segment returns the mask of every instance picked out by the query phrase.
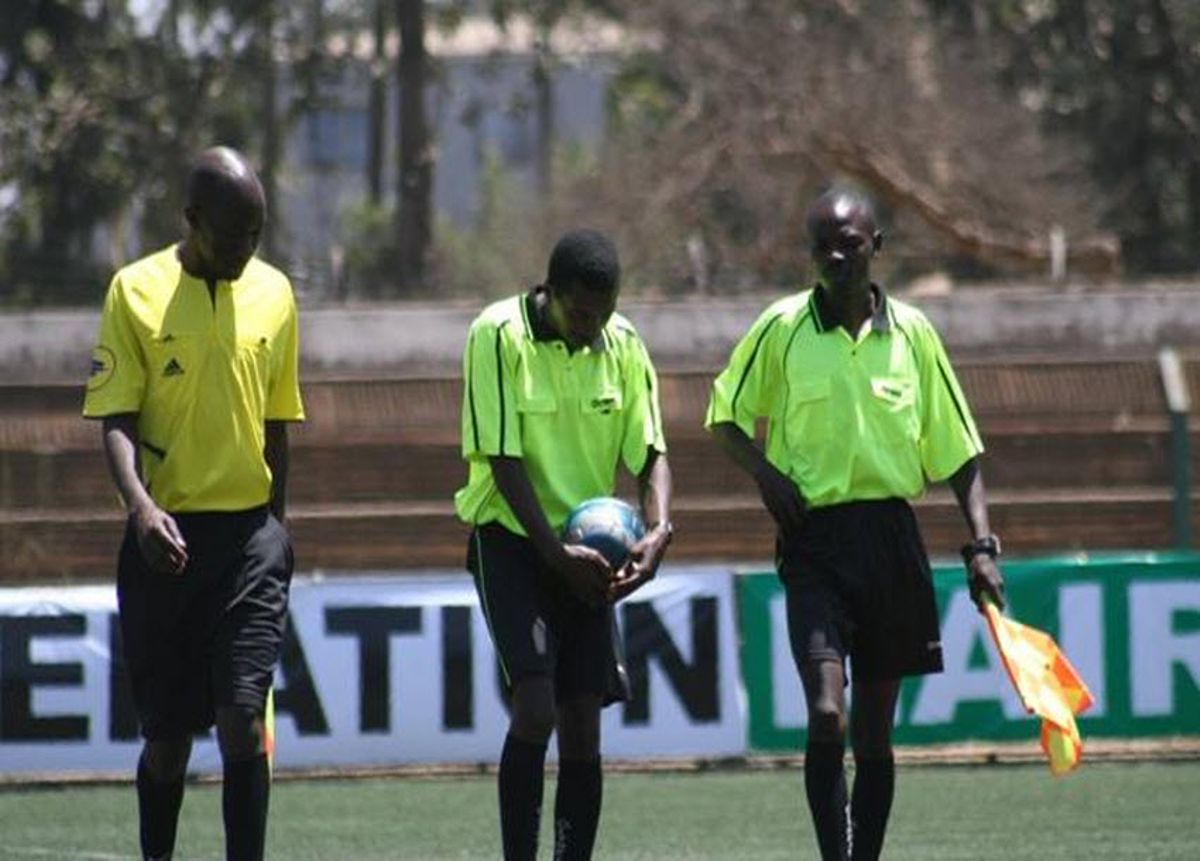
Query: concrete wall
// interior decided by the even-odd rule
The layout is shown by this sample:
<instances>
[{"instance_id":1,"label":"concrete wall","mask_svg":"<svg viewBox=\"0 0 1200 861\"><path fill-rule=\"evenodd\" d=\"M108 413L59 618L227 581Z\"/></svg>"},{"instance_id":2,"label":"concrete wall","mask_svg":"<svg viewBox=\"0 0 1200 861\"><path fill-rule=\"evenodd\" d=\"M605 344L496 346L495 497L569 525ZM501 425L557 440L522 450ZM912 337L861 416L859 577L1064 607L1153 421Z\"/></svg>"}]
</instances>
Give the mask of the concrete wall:
<instances>
[{"instance_id":1,"label":"concrete wall","mask_svg":"<svg viewBox=\"0 0 1200 861\"><path fill-rule=\"evenodd\" d=\"M911 300L928 314L942 333L951 354L960 359L974 356L1053 357L1065 359L1102 356L1149 355L1166 344L1191 352L1200 351L1200 289L1122 291L1067 294L1020 289L996 290L970 289L951 295ZM480 306L385 306L352 308L310 308L301 310L304 373L313 377L414 376L457 374L467 327ZM673 369L714 369L724 361L733 342L776 294L744 298L666 303L626 302L621 308L641 330L659 366ZM83 382L98 323L98 311L48 311L0 314L0 384Z\"/></svg>"}]
</instances>

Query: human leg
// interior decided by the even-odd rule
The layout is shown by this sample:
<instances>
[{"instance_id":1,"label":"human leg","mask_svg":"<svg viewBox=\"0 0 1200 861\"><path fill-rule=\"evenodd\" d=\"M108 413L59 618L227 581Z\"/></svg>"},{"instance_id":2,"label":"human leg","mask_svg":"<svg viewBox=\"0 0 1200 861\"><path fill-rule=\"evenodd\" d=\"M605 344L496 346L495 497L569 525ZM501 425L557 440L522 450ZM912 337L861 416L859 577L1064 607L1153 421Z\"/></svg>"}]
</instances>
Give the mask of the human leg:
<instances>
[{"instance_id":1,"label":"human leg","mask_svg":"<svg viewBox=\"0 0 1200 861\"><path fill-rule=\"evenodd\" d=\"M191 737L183 736L169 739L146 740L139 760L136 780L139 816L139 839L142 856L147 861L165 861L173 856L178 820L183 796L186 770L191 750Z\"/></svg>"},{"instance_id":2,"label":"human leg","mask_svg":"<svg viewBox=\"0 0 1200 861\"><path fill-rule=\"evenodd\" d=\"M553 687L549 678L543 675L526 677L513 686L511 702L511 719L500 761L498 780L498 790L504 858L510 861L536 858L543 795L545 758L549 737L554 728L555 718Z\"/></svg>"},{"instance_id":3,"label":"human leg","mask_svg":"<svg viewBox=\"0 0 1200 861\"><path fill-rule=\"evenodd\" d=\"M552 655L555 645L547 620L550 610L539 582L540 560L529 541L493 523L475 529L468 543L467 566L472 573L510 699L510 722L500 759L498 793L503 850L505 859L532 859L536 857L544 781L544 767L547 744L556 722Z\"/></svg>"},{"instance_id":4,"label":"human leg","mask_svg":"<svg viewBox=\"0 0 1200 861\"><path fill-rule=\"evenodd\" d=\"M806 699L808 718L808 736L805 759L805 785L807 798L823 860L849 858L848 834L847 795L844 768L845 739L846 733L845 678L842 663L830 660L809 660L801 667L801 677Z\"/></svg>"},{"instance_id":5,"label":"human leg","mask_svg":"<svg viewBox=\"0 0 1200 861\"><path fill-rule=\"evenodd\" d=\"M190 733L194 728L195 712L202 709L203 696L190 682L192 675L181 616L186 604L186 591L182 576L168 578L150 570L142 557L130 525L126 532L118 560L117 586L122 653L144 742L136 770L140 847L142 858L158 861L172 858L192 743Z\"/></svg>"},{"instance_id":6,"label":"human leg","mask_svg":"<svg viewBox=\"0 0 1200 861\"><path fill-rule=\"evenodd\" d=\"M851 736L856 766L851 804L852 840L852 859L877 859L881 852L894 793L894 760L891 741L896 703L900 688L900 679L856 680L853 685L853 700L851 712Z\"/></svg>"},{"instance_id":7,"label":"human leg","mask_svg":"<svg viewBox=\"0 0 1200 861\"><path fill-rule=\"evenodd\" d=\"M213 682L217 736L223 764L222 808L226 840L226 857L232 861L260 861L264 856L271 781L264 717L266 701L283 640L293 562L290 540L278 521L261 511L221 520L221 528L233 534L222 535L224 546L242 549L229 555L219 591L230 593L216 629L213 648Z\"/></svg>"},{"instance_id":8,"label":"human leg","mask_svg":"<svg viewBox=\"0 0 1200 861\"><path fill-rule=\"evenodd\" d=\"M599 694L582 694L558 705L557 730L558 734L559 768L555 807L555 859L590 859L593 850L602 804L602 766L600 754L600 716L603 700Z\"/></svg>"},{"instance_id":9,"label":"human leg","mask_svg":"<svg viewBox=\"0 0 1200 861\"><path fill-rule=\"evenodd\" d=\"M217 734L223 765L222 808L226 840L226 858L230 861L261 861L264 851L271 779L265 740L265 729L261 712L241 706L224 706L217 709Z\"/></svg>"}]
</instances>

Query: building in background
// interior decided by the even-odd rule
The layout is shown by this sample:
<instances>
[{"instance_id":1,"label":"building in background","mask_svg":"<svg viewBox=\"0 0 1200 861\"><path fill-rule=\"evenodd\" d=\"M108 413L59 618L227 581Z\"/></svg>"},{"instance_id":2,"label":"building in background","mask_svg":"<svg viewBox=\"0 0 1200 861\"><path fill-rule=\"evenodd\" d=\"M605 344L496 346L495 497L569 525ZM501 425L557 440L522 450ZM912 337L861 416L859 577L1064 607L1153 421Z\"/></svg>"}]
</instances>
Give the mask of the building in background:
<instances>
[{"instance_id":1,"label":"building in background","mask_svg":"<svg viewBox=\"0 0 1200 861\"><path fill-rule=\"evenodd\" d=\"M593 151L602 144L606 132L608 86L617 68L624 35L616 25L559 26L551 37L547 98L541 97L535 74L538 47L533 27L518 18L502 29L487 18L471 18L447 34L431 30L427 37L433 74L425 96L434 149L433 207L437 218L467 231L477 224L487 172L500 172L507 183L536 194L542 181L542 162L564 147ZM277 210L279 250L310 299L338 299L338 258L348 238L348 214L369 201L368 177L372 43L368 33L353 43L338 38L329 47L339 73L322 84L320 106L298 117L288 129L279 178ZM385 103L381 206L394 207L399 94L390 75ZM399 44L394 36L387 41L388 66L394 65Z\"/></svg>"}]
</instances>

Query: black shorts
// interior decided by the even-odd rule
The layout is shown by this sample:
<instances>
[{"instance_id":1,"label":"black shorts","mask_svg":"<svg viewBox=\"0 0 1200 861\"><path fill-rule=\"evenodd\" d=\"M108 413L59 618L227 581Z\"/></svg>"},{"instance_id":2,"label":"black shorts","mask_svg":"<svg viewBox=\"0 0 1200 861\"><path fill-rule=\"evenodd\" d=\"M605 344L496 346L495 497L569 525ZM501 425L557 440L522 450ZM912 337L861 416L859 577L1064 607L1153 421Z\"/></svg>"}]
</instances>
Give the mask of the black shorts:
<instances>
[{"instance_id":1,"label":"black shorts","mask_svg":"<svg viewBox=\"0 0 1200 861\"><path fill-rule=\"evenodd\" d=\"M264 507L245 512L173 514L187 544L188 564L180 575L157 574L148 569L138 548L132 525L127 526L118 564L118 599L124 654L142 734L146 739L173 738L207 730L214 723L216 707L241 706L262 714L283 640L293 562L292 546L284 527Z\"/></svg>"},{"instance_id":2,"label":"black shorts","mask_svg":"<svg viewBox=\"0 0 1200 861\"><path fill-rule=\"evenodd\" d=\"M605 705L628 699L628 683L619 636L612 607L593 608L576 598L558 576L544 565L531 542L494 522L477 527L468 541L467 568L472 573L508 690L526 676L547 676L553 681L556 702L564 703L582 694L600 695Z\"/></svg>"},{"instance_id":3,"label":"black shorts","mask_svg":"<svg viewBox=\"0 0 1200 861\"><path fill-rule=\"evenodd\" d=\"M777 567L786 595L789 635L793 655L798 667L816 660L850 661L851 673L856 680L879 680L941 672L942 658L938 618L930 566L913 511L903 499L848 503L810 510L798 534L779 538L777 545Z\"/></svg>"}]
</instances>

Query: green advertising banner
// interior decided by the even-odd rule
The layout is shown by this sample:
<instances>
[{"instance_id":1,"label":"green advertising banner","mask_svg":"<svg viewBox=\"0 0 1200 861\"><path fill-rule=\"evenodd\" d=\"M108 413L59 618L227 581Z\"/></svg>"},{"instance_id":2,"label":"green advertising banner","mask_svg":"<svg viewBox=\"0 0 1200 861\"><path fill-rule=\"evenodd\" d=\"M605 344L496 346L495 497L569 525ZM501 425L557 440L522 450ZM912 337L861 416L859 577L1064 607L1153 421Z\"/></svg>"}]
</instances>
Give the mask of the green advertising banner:
<instances>
[{"instance_id":1,"label":"green advertising banner","mask_svg":"<svg viewBox=\"0 0 1200 861\"><path fill-rule=\"evenodd\" d=\"M1200 734L1200 554L1127 553L1077 555L1004 563L1010 616L1052 635L1090 687L1096 703L1078 719L1084 738ZM969 599L962 565L935 565L934 574L940 616L945 672L904 681L894 737L899 744L949 743L972 739L1025 740L1037 738L1037 719L1026 714L1011 687L987 631L986 623ZM742 670L748 698L750 749L761 751L794 751L803 747L806 720L803 696L788 644L783 589L773 571L737 576Z\"/></svg>"}]
</instances>

